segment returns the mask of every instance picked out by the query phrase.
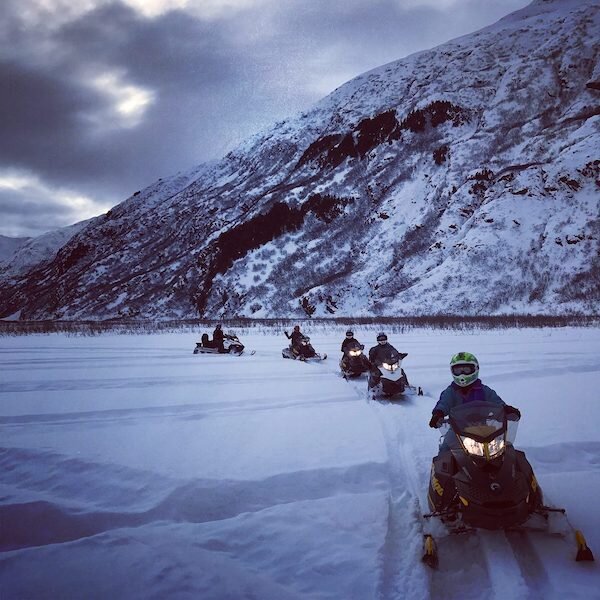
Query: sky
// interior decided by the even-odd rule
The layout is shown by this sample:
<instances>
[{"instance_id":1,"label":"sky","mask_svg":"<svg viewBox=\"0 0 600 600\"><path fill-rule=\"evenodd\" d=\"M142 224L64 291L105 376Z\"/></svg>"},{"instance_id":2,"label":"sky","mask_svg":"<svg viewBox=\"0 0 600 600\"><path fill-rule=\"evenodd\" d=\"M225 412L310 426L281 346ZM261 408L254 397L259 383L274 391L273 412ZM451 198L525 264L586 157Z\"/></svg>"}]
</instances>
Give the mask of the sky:
<instances>
[{"instance_id":1,"label":"sky","mask_svg":"<svg viewBox=\"0 0 600 600\"><path fill-rule=\"evenodd\" d=\"M340 85L363 72L484 27L529 4L530 0L243 0L27 0L2 0L0 7L0 115L0 235L15 237L33 236L101 214L159 178L187 170L203 162L220 158L244 139L278 121L307 109Z\"/></svg>"}]
</instances>

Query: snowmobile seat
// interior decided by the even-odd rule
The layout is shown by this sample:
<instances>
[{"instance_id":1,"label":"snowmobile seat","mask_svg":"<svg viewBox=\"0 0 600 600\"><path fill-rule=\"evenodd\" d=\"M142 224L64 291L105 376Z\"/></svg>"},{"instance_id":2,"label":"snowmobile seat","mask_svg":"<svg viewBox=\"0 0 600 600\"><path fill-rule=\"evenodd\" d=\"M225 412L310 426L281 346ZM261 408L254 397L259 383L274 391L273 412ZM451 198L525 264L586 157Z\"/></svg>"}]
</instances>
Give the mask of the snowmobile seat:
<instances>
[{"instance_id":1,"label":"snowmobile seat","mask_svg":"<svg viewBox=\"0 0 600 600\"><path fill-rule=\"evenodd\" d=\"M203 333L201 337L201 342L203 347L209 348L213 348L214 347L214 343L209 340L209 337L207 333Z\"/></svg>"}]
</instances>

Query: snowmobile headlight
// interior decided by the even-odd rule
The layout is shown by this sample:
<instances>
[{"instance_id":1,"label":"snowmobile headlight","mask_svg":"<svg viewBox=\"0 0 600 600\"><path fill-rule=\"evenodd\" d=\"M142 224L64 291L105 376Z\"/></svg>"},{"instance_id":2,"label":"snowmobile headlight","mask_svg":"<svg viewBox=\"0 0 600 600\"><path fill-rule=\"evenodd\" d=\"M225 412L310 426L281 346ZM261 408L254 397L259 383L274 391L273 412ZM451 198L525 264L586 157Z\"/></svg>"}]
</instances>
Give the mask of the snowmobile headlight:
<instances>
[{"instance_id":1,"label":"snowmobile headlight","mask_svg":"<svg viewBox=\"0 0 600 600\"><path fill-rule=\"evenodd\" d=\"M349 353L350 356L354 356L354 357L358 356L363 352L360 350L350 350Z\"/></svg>"},{"instance_id":2,"label":"snowmobile headlight","mask_svg":"<svg viewBox=\"0 0 600 600\"><path fill-rule=\"evenodd\" d=\"M466 451L471 455L485 457L484 444L476 441L474 439L465 436L461 436L461 440Z\"/></svg>"},{"instance_id":3,"label":"snowmobile headlight","mask_svg":"<svg viewBox=\"0 0 600 600\"><path fill-rule=\"evenodd\" d=\"M399 368L399 362L393 363L385 363L385 362L381 365L387 370L393 372Z\"/></svg>"},{"instance_id":4,"label":"snowmobile headlight","mask_svg":"<svg viewBox=\"0 0 600 600\"><path fill-rule=\"evenodd\" d=\"M505 443L504 436L501 435L490 442L479 442L469 437L461 436L461 440L464 447L467 452L472 455L486 458L487 459L492 459L500 455L505 450Z\"/></svg>"},{"instance_id":5,"label":"snowmobile headlight","mask_svg":"<svg viewBox=\"0 0 600 600\"><path fill-rule=\"evenodd\" d=\"M504 437L505 436L501 435L492 440L488 445L489 458L494 458L500 455L504 451L505 447L505 442Z\"/></svg>"}]
</instances>

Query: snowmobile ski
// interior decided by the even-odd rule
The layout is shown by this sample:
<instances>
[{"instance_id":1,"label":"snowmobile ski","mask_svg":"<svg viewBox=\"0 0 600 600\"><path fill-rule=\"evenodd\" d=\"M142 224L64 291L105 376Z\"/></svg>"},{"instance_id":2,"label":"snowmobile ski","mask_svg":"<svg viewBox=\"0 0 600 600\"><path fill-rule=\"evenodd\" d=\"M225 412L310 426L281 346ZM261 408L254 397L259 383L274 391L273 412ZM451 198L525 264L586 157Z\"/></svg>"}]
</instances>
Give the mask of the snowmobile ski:
<instances>
[{"instance_id":1,"label":"snowmobile ski","mask_svg":"<svg viewBox=\"0 0 600 600\"><path fill-rule=\"evenodd\" d=\"M575 530L575 537L578 548L575 560L578 562L583 561L595 561L591 549L587 545L585 538L583 534L580 530Z\"/></svg>"},{"instance_id":2,"label":"snowmobile ski","mask_svg":"<svg viewBox=\"0 0 600 600\"><path fill-rule=\"evenodd\" d=\"M424 396L424 392L421 386L409 385L405 387L407 388L406 389L411 391L415 393L412 395L423 396Z\"/></svg>"},{"instance_id":3,"label":"snowmobile ski","mask_svg":"<svg viewBox=\"0 0 600 600\"><path fill-rule=\"evenodd\" d=\"M430 567L434 569L438 567L439 562L436 544L434 539L431 534L424 534L424 553L422 557L422 561Z\"/></svg>"}]
</instances>

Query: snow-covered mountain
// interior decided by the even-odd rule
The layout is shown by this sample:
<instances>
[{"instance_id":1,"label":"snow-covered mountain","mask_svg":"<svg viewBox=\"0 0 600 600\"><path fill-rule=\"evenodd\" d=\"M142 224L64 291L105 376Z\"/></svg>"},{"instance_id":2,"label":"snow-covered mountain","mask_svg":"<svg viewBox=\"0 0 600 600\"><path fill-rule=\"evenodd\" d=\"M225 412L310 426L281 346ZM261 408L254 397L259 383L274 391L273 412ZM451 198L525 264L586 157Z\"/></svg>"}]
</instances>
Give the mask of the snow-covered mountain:
<instances>
[{"instance_id":1,"label":"snow-covered mountain","mask_svg":"<svg viewBox=\"0 0 600 600\"><path fill-rule=\"evenodd\" d=\"M92 220L86 220L73 225L54 230L35 237L15 238L0 236L0 277L17 276L42 263L52 260L57 251L69 241L73 236L84 228Z\"/></svg>"},{"instance_id":2,"label":"snow-covered mountain","mask_svg":"<svg viewBox=\"0 0 600 600\"><path fill-rule=\"evenodd\" d=\"M600 7L596 0L535 0L531 5L478 32L372 70L343 85L309 111L257 135L217 162L151 185L88 224L59 250L54 259L23 273L5 275L0 284L0 317L17 314L23 319L145 317L341 315L452 313L461 314L598 312L600 296L599 219L600 173Z\"/></svg>"},{"instance_id":3,"label":"snow-covered mountain","mask_svg":"<svg viewBox=\"0 0 600 600\"><path fill-rule=\"evenodd\" d=\"M0 264L4 264L11 259L11 258L19 249L21 247L28 242L32 238L26 237L21 237L17 238L0 235Z\"/></svg>"}]
</instances>

